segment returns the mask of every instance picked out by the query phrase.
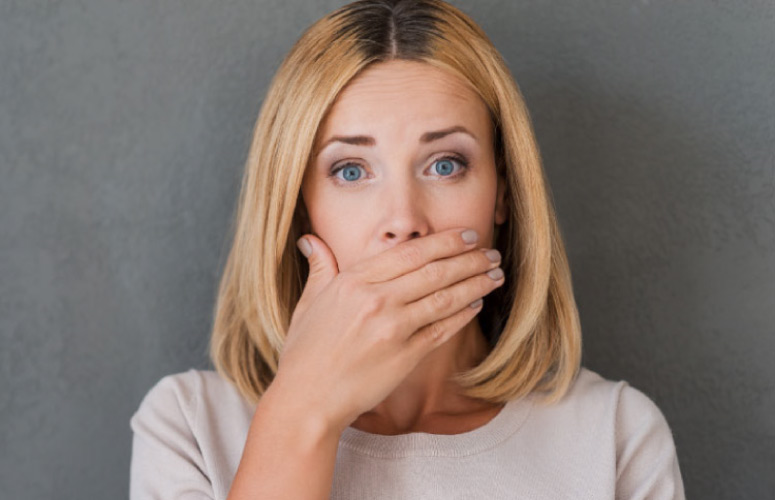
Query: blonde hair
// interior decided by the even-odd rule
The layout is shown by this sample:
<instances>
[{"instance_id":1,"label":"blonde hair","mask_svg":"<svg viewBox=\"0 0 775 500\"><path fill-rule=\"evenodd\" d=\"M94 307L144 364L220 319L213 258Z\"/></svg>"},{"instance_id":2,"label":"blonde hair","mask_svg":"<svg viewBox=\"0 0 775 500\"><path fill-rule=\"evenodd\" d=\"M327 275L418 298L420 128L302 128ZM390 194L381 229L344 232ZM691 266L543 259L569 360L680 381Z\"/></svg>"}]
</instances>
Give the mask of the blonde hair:
<instances>
[{"instance_id":1,"label":"blonde hair","mask_svg":"<svg viewBox=\"0 0 775 500\"><path fill-rule=\"evenodd\" d=\"M535 391L545 392L545 403L560 400L579 372L581 357L581 328L572 288L570 270L529 114L519 89L499 53L479 26L462 11L440 0L362 0L345 5L311 25L291 49L272 80L257 120L243 176L237 209L231 228L233 239L217 294L209 353L218 373L233 383L246 399L256 403L275 376L285 336L309 269L294 243L303 234L300 224L299 190L320 125L341 89L370 64L395 59L421 61L443 69L467 82L487 104L494 123L496 164L507 183L509 217L496 234L495 245L502 253L506 283L489 294L478 317L492 350L478 366L454 376L464 395L499 404Z\"/></svg>"}]
</instances>

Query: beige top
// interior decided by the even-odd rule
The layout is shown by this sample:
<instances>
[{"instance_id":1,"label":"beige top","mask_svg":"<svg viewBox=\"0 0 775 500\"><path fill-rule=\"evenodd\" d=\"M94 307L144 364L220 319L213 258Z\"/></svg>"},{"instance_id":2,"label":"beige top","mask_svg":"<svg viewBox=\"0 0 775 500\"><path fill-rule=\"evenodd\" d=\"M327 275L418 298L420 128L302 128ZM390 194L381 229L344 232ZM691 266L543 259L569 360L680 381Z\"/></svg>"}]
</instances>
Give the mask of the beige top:
<instances>
[{"instance_id":1,"label":"beige top","mask_svg":"<svg viewBox=\"0 0 775 500\"><path fill-rule=\"evenodd\" d=\"M565 398L551 406L542 405L534 394L508 402L492 420L471 431L453 435L413 433L392 436L372 434L347 426L340 438L331 493L331 499L535 499L685 499L684 490L672 434L664 416L651 399L624 381L609 381L584 367ZM237 469L255 407L247 402L230 383L213 371L193 370L165 376L148 393L129 422L134 433L130 473L130 499L225 499Z\"/></svg>"}]
</instances>

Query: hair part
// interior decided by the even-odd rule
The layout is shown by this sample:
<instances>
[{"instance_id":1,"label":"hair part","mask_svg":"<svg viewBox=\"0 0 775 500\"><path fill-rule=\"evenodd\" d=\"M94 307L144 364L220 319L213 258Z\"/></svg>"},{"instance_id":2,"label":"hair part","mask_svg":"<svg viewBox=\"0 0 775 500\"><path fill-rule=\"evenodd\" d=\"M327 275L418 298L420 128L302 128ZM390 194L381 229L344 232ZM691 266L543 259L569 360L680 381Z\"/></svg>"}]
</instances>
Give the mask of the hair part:
<instances>
[{"instance_id":1,"label":"hair part","mask_svg":"<svg viewBox=\"0 0 775 500\"><path fill-rule=\"evenodd\" d=\"M495 246L501 251L506 283L490 293L478 318L491 347L488 356L472 369L453 375L464 395L499 404L535 391L545 393L544 402L555 402L565 394L578 373L581 360L581 329L566 253L528 110L520 91L498 51L478 25L458 8L440 0L357 0L338 9L311 25L292 47L271 82L256 123L242 179L237 208L231 229L233 237L216 297L209 355L220 375L233 382L243 396L255 404L277 374L279 354L310 268L292 244L302 235L301 216L304 209L299 190L321 125L340 91L370 64L397 59L417 61L440 67L469 85L487 105L494 124L496 168L507 184L509 217L496 231Z\"/></svg>"}]
</instances>

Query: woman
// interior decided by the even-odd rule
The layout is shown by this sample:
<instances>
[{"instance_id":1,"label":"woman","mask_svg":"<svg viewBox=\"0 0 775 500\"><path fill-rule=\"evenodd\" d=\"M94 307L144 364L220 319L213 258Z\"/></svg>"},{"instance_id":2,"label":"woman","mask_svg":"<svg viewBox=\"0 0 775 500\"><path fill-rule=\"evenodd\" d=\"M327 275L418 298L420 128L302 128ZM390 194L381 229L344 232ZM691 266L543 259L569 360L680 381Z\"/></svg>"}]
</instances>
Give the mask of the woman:
<instances>
[{"instance_id":1,"label":"woman","mask_svg":"<svg viewBox=\"0 0 775 500\"><path fill-rule=\"evenodd\" d=\"M481 29L461 11L439 0L363 0L342 7L311 26L292 49L275 76L259 116L242 183L233 242L218 293L210 353L217 371L193 370L164 377L147 395L130 422L134 431L130 497L138 498L360 498L684 498L683 487L671 432L661 412L647 396L623 382L610 381L581 366L581 335L569 269L527 109L506 65Z\"/></svg>"}]
</instances>

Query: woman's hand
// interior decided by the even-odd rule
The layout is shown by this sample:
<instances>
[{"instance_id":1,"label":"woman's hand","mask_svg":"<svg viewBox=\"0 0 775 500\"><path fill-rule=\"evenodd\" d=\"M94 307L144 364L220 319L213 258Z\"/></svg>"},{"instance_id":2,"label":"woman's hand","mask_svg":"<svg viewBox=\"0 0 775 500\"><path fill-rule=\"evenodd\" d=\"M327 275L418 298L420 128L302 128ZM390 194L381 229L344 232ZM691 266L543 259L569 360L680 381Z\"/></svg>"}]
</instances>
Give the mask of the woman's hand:
<instances>
[{"instance_id":1,"label":"woman's hand","mask_svg":"<svg viewBox=\"0 0 775 500\"><path fill-rule=\"evenodd\" d=\"M500 260L490 261L484 250L464 241L459 228L408 241L359 263L340 273L334 255L322 240L310 234L304 236L312 245L309 277L293 315L279 362L278 372L273 383L285 396L303 404L300 411L316 412L333 432L341 432L361 414L375 407L408 375L424 356L447 340L469 322L481 309L481 303L475 308L468 306L502 284L505 279L494 280L485 273L498 266Z\"/></svg>"}]
</instances>

